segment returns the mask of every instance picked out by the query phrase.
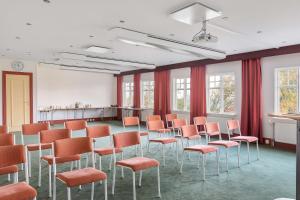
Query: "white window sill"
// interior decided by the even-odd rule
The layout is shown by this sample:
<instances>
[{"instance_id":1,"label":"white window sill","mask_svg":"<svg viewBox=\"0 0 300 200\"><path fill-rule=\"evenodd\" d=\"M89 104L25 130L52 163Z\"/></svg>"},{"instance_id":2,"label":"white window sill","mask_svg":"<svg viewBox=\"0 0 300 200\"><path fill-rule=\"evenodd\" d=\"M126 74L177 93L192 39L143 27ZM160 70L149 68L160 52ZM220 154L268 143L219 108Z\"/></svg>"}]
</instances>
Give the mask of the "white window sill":
<instances>
[{"instance_id":1,"label":"white window sill","mask_svg":"<svg viewBox=\"0 0 300 200\"><path fill-rule=\"evenodd\" d=\"M189 114L191 112L189 111L176 110L172 110L172 112L185 114Z\"/></svg>"},{"instance_id":2,"label":"white window sill","mask_svg":"<svg viewBox=\"0 0 300 200\"><path fill-rule=\"evenodd\" d=\"M215 117L230 118L236 118L237 116L237 114L235 113L207 113L207 116L210 117Z\"/></svg>"}]
</instances>

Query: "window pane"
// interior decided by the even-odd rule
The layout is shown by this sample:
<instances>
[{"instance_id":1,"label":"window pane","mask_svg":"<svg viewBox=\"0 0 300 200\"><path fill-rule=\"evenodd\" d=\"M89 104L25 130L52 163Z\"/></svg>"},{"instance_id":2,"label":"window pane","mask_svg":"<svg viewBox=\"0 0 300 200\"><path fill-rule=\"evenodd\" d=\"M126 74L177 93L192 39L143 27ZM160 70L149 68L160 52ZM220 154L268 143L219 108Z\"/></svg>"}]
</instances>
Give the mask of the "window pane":
<instances>
[{"instance_id":1,"label":"window pane","mask_svg":"<svg viewBox=\"0 0 300 200\"><path fill-rule=\"evenodd\" d=\"M279 99L280 109L279 109L281 113L292 113L297 112L297 89L296 87L294 88L283 87L281 88L280 89Z\"/></svg>"},{"instance_id":2,"label":"window pane","mask_svg":"<svg viewBox=\"0 0 300 200\"><path fill-rule=\"evenodd\" d=\"M209 94L210 111L210 112L219 113L221 110L221 94L220 89L210 89Z\"/></svg>"}]
</instances>

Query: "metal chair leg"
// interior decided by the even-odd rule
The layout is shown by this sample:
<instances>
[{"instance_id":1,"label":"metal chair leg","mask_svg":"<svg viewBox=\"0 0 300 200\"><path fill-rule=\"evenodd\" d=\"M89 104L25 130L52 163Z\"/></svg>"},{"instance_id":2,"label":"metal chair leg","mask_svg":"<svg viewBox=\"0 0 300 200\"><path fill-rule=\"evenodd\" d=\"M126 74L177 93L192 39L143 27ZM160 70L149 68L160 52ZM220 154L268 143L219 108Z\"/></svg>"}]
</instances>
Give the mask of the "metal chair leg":
<instances>
[{"instance_id":1,"label":"metal chair leg","mask_svg":"<svg viewBox=\"0 0 300 200\"><path fill-rule=\"evenodd\" d=\"M136 200L136 191L135 178L135 173L136 172L132 171L133 185L133 200Z\"/></svg>"},{"instance_id":2,"label":"metal chair leg","mask_svg":"<svg viewBox=\"0 0 300 200\"><path fill-rule=\"evenodd\" d=\"M48 175L49 187L49 191L47 192L49 192L48 196L51 197L52 197L52 179L51 181L52 177L52 169L51 165L48 165Z\"/></svg>"},{"instance_id":3,"label":"metal chair leg","mask_svg":"<svg viewBox=\"0 0 300 200\"><path fill-rule=\"evenodd\" d=\"M139 187L143 186L142 185L142 170L140 171L139 180Z\"/></svg>"},{"instance_id":4,"label":"metal chair leg","mask_svg":"<svg viewBox=\"0 0 300 200\"><path fill-rule=\"evenodd\" d=\"M107 180L108 179L104 180L104 188L105 200L107 200L107 195L108 197L107 192Z\"/></svg>"},{"instance_id":5,"label":"metal chair leg","mask_svg":"<svg viewBox=\"0 0 300 200\"><path fill-rule=\"evenodd\" d=\"M248 160L248 165L250 162L250 155L249 142L247 142L247 146Z\"/></svg>"},{"instance_id":6,"label":"metal chair leg","mask_svg":"<svg viewBox=\"0 0 300 200\"><path fill-rule=\"evenodd\" d=\"M258 140L256 141L257 153L257 160L261 159L260 158L260 154L259 147Z\"/></svg>"},{"instance_id":7,"label":"metal chair leg","mask_svg":"<svg viewBox=\"0 0 300 200\"><path fill-rule=\"evenodd\" d=\"M161 198L160 184L160 170L158 166L157 168L157 172L158 186L158 197Z\"/></svg>"},{"instance_id":8,"label":"metal chair leg","mask_svg":"<svg viewBox=\"0 0 300 200\"><path fill-rule=\"evenodd\" d=\"M116 171L116 167L114 164L113 169L113 177L112 190L112 195L114 195L115 189L115 183Z\"/></svg>"},{"instance_id":9,"label":"metal chair leg","mask_svg":"<svg viewBox=\"0 0 300 200\"><path fill-rule=\"evenodd\" d=\"M95 184L96 183L92 182L91 191L91 200L95 199L94 198L94 188Z\"/></svg>"},{"instance_id":10,"label":"metal chair leg","mask_svg":"<svg viewBox=\"0 0 300 200\"><path fill-rule=\"evenodd\" d=\"M71 191L70 187L67 187L67 194L68 200L71 200Z\"/></svg>"}]
</instances>

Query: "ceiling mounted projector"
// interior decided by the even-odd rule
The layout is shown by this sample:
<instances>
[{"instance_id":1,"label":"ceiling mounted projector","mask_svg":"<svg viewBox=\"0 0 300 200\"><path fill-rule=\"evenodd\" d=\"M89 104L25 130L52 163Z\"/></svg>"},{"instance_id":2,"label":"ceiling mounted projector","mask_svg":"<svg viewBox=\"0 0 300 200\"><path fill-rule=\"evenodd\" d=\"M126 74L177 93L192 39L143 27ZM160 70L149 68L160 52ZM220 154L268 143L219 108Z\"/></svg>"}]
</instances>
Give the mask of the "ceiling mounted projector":
<instances>
[{"instance_id":1,"label":"ceiling mounted projector","mask_svg":"<svg viewBox=\"0 0 300 200\"><path fill-rule=\"evenodd\" d=\"M197 34L193 36L192 41L193 42L195 43L200 42L216 42L218 41L218 37L210 34L211 33L207 33L206 24L207 26L207 21L205 21L207 20L203 21L203 26L201 30Z\"/></svg>"}]
</instances>

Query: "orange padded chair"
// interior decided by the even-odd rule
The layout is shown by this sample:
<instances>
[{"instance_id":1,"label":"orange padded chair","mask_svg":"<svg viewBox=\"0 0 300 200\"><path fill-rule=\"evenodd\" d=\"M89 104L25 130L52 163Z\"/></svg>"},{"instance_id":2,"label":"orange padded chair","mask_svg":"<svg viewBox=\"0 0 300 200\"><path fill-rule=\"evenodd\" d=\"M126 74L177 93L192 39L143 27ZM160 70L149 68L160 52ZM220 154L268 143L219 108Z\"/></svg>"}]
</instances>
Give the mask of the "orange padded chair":
<instances>
[{"instance_id":1,"label":"orange padded chair","mask_svg":"<svg viewBox=\"0 0 300 200\"><path fill-rule=\"evenodd\" d=\"M203 180L205 180L205 171L206 159L206 155L209 153L216 153L217 167L217 173L219 176L219 153L218 148L213 146L207 145L197 145L189 146L189 145L186 147L184 147L181 164L180 171L181 174L182 172L182 168L183 168L185 152L195 152L199 153L198 168L199 170L200 166L200 153L202 156L202 166L203 176ZM187 126L182 126L182 137L185 138L199 138L198 130L196 125L185 125Z\"/></svg>"},{"instance_id":2,"label":"orange padded chair","mask_svg":"<svg viewBox=\"0 0 300 200\"><path fill-rule=\"evenodd\" d=\"M204 116L200 116L198 117L194 117L193 119L194 125L196 125L199 131L198 131L201 137L202 135L205 136L206 139L206 143L208 143L208 136L205 131L205 127L204 127L207 122L207 118Z\"/></svg>"},{"instance_id":3,"label":"orange padded chair","mask_svg":"<svg viewBox=\"0 0 300 200\"><path fill-rule=\"evenodd\" d=\"M63 139L70 138L70 130L66 129L55 129L51 130L47 130L41 131L40 136L40 145L45 144L52 144L57 140ZM39 154L40 159L39 168L39 174L38 185L40 188L42 180L41 168L42 162L43 161L48 164L48 169L49 193L49 197L53 196L52 195L52 180L51 182L52 176L52 175L53 155L46 155L42 156L42 153L40 149ZM76 161L80 162L80 155L73 155L75 156L61 157L57 158L56 160L56 164L61 164Z\"/></svg>"},{"instance_id":4,"label":"orange padded chair","mask_svg":"<svg viewBox=\"0 0 300 200\"><path fill-rule=\"evenodd\" d=\"M31 124L23 124L22 127L22 132L21 136L22 144L25 145L28 151L28 163L29 173L29 177L31 177L31 152L34 151L39 151L39 147L40 148L43 150L51 149L51 144L45 144L39 145L39 143L33 144L25 144L24 137L25 136L34 136L34 135L38 136L41 131L44 130L48 130L49 128L49 123L33 123Z\"/></svg>"},{"instance_id":5,"label":"orange padded chair","mask_svg":"<svg viewBox=\"0 0 300 200\"><path fill-rule=\"evenodd\" d=\"M246 142L247 144L248 162L249 164L250 162L250 152L249 143L256 143L257 155L257 160L259 160L259 151L258 138L253 136L242 136L241 134L239 122L238 120L228 120L227 123L228 136L229 140L231 140L241 142ZM234 134L238 134L239 136L230 137Z\"/></svg>"},{"instance_id":6,"label":"orange padded chair","mask_svg":"<svg viewBox=\"0 0 300 200\"><path fill-rule=\"evenodd\" d=\"M162 120L160 115L148 115L146 118L146 126L148 130L148 122L151 121L161 121Z\"/></svg>"},{"instance_id":7,"label":"orange padded chair","mask_svg":"<svg viewBox=\"0 0 300 200\"><path fill-rule=\"evenodd\" d=\"M71 130L71 137L73 137L73 136L72 132L74 131L85 130L87 126L87 122L84 120L74 120L70 121L66 121L64 124L65 128Z\"/></svg>"},{"instance_id":8,"label":"orange padded chair","mask_svg":"<svg viewBox=\"0 0 300 200\"><path fill-rule=\"evenodd\" d=\"M136 131L132 132L125 132L117 134L114 134L113 137L114 145L115 149L135 146L139 146L140 152L140 157L135 157L127 159L123 159L118 161L116 161L116 156L114 152L114 162L113 177L112 194L114 195L115 190L116 170L116 166L123 167L130 169L132 171L133 181L133 200L136 200L136 193L135 178L136 172L139 172L139 185L141 188L142 178L142 174L143 170L144 170L155 167L157 168L158 184L158 197L162 196L161 195L160 190L160 182L159 163L157 160L149 158L143 157L142 147L141 145L139 132ZM122 176L123 178L123 173Z\"/></svg>"},{"instance_id":9,"label":"orange padded chair","mask_svg":"<svg viewBox=\"0 0 300 200\"><path fill-rule=\"evenodd\" d=\"M237 153L238 163L238 167L240 167L240 145L238 142L232 141L219 140L217 141L208 142L209 145L213 145L218 147L222 147L225 148L226 152L226 167L228 173L229 169L228 171L228 165L229 149L232 148L237 147ZM205 123L205 129L207 134L212 133L216 133L221 139L221 132L220 128L219 123L215 122ZM209 134L208 136L210 136Z\"/></svg>"},{"instance_id":10,"label":"orange padded chair","mask_svg":"<svg viewBox=\"0 0 300 200\"><path fill-rule=\"evenodd\" d=\"M60 180L63 183L67 185L67 200L71 200L71 187L81 186L87 184L92 184L91 195L91 200L93 200L94 196L94 186L96 182L104 181L105 196L105 200L107 200L107 175L103 172L99 170L95 169L93 142L91 138L87 137L79 137L75 138L72 138L57 140L54 142L54 146L53 150L54 154L53 165L54 173L54 177L53 194L53 200L56 200L56 179ZM60 157L68 157L75 156L80 154L84 154L87 153L91 154L92 162L93 167L90 167L69 171L57 173L56 170L56 166L57 162Z\"/></svg>"},{"instance_id":11,"label":"orange padded chair","mask_svg":"<svg viewBox=\"0 0 300 200\"><path fill-rule=\"evenodd\" d=\"M222 139L219 123L215 122L207 122L204 127L205 129L205 133L206 133L208 138L208 142L210 142L211 137L215 137L215 136L219 137L219 140L223 140Z\"/></svg>"},{"instance_id":12,"label":"orange padded chair","mask_svg":"<svg viewBox=\"0 0 300 200\"><path fill-rule=\"evenodd\" d=\"M26 154L27 156L26 149L23 145L12 145L8 146L1 146L0 149L0 168L3 168L11 166L20 164L24 164L25 166L25 176L26 182L21 182L7 185L3 186L0 186L0 200L36 200L37 193L35 189L28 184L29 179L28 176L28 166L26 160ZM16 176L18 176L18 172L16 172Z\"/></svg>"},{"instance_id":13,"label":"orange padded chair","mask_svg":"<svg viewBox=\"0 0 300 200\"><path fill-rule=\"evenodd\" d=\"M173 120L176 119L177 119L177 114L166 114L166 120L167 128L169 128L173 130L174 133L175 129L173 125Z\"/></svg>"},{"instance_id":14,"label":"orange padded chair","mask_svg":"<svg viewBox=\"0 0 300 200\"><path fill-rule=\"evenodd\" d=\"M172 122L173 126L173 130L176 131L177 131L177 135L174 135L177 137L182 135L181 131L181 127L187 125L187 120L185 119L180 119L176 118L175 120L174 118Z\"/></svg>"},{"instance_id":15,"label":"orange padded chair","mask_svg":"<svg viewBox=\"0 0 300 200\"><path fill-rule=\"evenodd\" d=\"M176 138L172 137L161 137L161 133L164 133L171 132L171 130L167 128L167 130L164 126L164 123L165 122L156 120L157 121L149 121L148 124L148 131L151 132L155 132L159 133L159 138L151 139L149 139L148 150L149 153L150 151L150 143L158 143L162 145L163 164L164 167L165 165L165 145L170 144L176 144L176 153L177 163L178 161L178 142Z\"/></svg>"},{"instance_id":16,"label":"orange padded chair","mask_svg":"<svg viewBox=\"0 0 300 200\"><path fill-rule=\"evenodd\" d=\"M10 178L11 174L14 174L14 182L18 182L18 176L16 176L16 174L18 171L18 166L16 165L11 165L13 166L3 167L5 168L0 168L0 175L8 175L8 181L10 181ZM15 139L13 134L0 134L0 146L5 146L14 145L15 143Z\"/></svg>"},{"instance_id":17,"label":"orange padded chair","mask_svg":"<svg viewBox=\"0 0 300 200\"><path fill-rule=\"evenodd\" d=\"M102 157L105 156L111 155L109 170L111 170L112 163L113 157L113 144L111 130L110 126L106 125L101 125L97 126L86 127L87 136L88 137L93 138L94 140L102 138L109 137L110 141L110 145L109 147L95 148L94 147L94 151L97 155L98 153L99 161L99 170L102 170ZM121 149L117 149L116 148L115 153L122 153L122 151Z\"/></svg>"}]
</instances>

